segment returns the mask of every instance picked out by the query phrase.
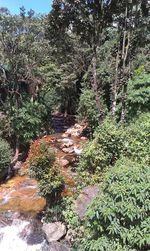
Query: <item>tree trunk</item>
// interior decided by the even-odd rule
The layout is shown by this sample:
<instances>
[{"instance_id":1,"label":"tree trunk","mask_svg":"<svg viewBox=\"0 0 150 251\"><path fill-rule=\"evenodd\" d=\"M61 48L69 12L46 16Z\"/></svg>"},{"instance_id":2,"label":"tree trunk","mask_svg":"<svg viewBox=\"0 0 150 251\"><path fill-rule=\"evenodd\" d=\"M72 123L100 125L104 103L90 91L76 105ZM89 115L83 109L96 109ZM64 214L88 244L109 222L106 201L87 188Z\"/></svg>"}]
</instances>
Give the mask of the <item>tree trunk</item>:
<instances>
[{"instance_id":1,"label":"tree trunk","mask_svg":"<svg viewBox=\"0 0 150 251\"><path fill-rule=\"evenodd\" d=\"M118 78L118 74L119 58L119 47L118 49L116 59L115 75L115 80L113 84L112 85L112 91L111 89L112 93L112 102L111 109L112 117L115 121L116 114L116 110L117 98L117 90Z\"/></svg>"},{"instance_id":2,"label":"tree trunk","mask_svg":"<svg viewBox=\"0 0 150 251\"><path fill-rule=\"evenodd\" d=\"M123 58L123 76L124 80L122 81L124 81L122 89L122 105L121 118L121 122L125 123L126 111L126 104L127 88L127 83L129 76L129 74L130 70L126 68L128 67L126 65L129 51L130 41L130 31L128 31L128 34L125 30L124 34L123 49L123 54L122 52ZM125 48L125 42L127 40L127 44ZM127 34L127 38L126 37ZM127 76L128 74L128 78Z\"/></svg>"},{"instance_id":3,"label":"tree trunk","mask_svg":"<svg viewBox=\"0 0 150 251\"><path fill-rule=\"evenodd\" d=\"M15 164L18 160L20 150L19 147L19 142L17 138L16 137L16 142L15 155L13 158L13 161L12 159L11 164L12 166L15 165Z\"/></svg>"},{"instance_id":4,"label":"tree trunk","mask_svg":"<svg viewBox=\"0 0 150 251\"><path fill-rule=\"evenodd\" d=\"M97 65L97 59L96 50L95 48L94 55L92 61L92 78L93 76L92 83L92 88L95 94L96 106L96 107L98 114L98 119L100 125L103 120L103 111L101 101L101 97L98 86L97 81L97 69L96 71Z\"/></svg>"}]
</instances>

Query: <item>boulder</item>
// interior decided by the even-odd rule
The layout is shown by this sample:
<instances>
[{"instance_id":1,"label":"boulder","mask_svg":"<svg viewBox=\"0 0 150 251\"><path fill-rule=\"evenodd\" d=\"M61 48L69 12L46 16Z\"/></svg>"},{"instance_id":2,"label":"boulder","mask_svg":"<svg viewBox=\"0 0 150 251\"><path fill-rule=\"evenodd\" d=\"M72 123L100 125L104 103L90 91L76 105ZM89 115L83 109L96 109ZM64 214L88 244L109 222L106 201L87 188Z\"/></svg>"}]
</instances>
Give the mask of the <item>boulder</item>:
<instances>
[{"instance_id":1,"label":"boulder","mask_svg":"<svg viewBox=\"0 0 150 251\"><path fill-rule=\"evenodd\" d=\"M73 145L73 140L68 138L64 138L60 140L63 142L63 143Z\"/></svg>"},{"instance_id":2,"label":"boulder","mask_svg":"<svg viewBox=\"0 0 150 251\"><path fill-rule=\"evenodd\" d=\"M70 147L68 148L63 148L62 151L66 153L70 153L68 154L74 153L74 148Z\"/></svg>"},{"instance_id":3,"label":"boulder","mask_svg":"<svg viewBox=\"0 0 150 251\"><path fill-rule=\"evenodd\" d=\"M29 224L25 226L23 230L20 232L19 236L24 240L26 240L26 243L29 245L34 245L42 243L44 240L44 234L42 230L42 223L39 221L35 219L33 219Z\"/></svg>"},{"instance_id":4,"label":"boulder","mask_svg":"<svg viewBox=\"0 0 150 251\"><path fill-rule=\"evenodd\" d=\"M75 211L82 221L84 218L85 214L88 207L91 203L92 201L97 195L99 191L99 187L97 186L88 186L83 189L75 202Z\"/></svg>"},{"instance_id":5,"label":"boulder","mask_svg":"<svg viewBox=\"0 0 150 251\"><path fill-rule=\"evenodd\" d=\"M64 135L63 133L61 137L63 138L70 137L71 137L71 133L66 133L65 131Z\"/></svg>"},{"instance_id":6,"label":"boulder","mask_svg":"<svg viewBox=\"0 0 150 251\"><path fill-rule=\"evenodd\" d=\"M66 233L66 229L65 225L60 222L56 222L54 223L44 223L42 229L46 236L46 238L49 243L60 240Z\"/></svg>"},{"instance_id":7,"label":"boulder","mask_svg":"<svg viewBox=\"0 0 150 251\"><path fill-rule=\"evenodd\" d=\"M65 147L68 148L70 147L73 146L73 142L67 142L69 143L64 143L62 146L63 149Z\"/></svg>"},{"instance_id":8,"label":"boulder","mask_svg":"<svg viewBox=\"0 0 150 251\"><path fill-rule=\"evenodd\" d=\"M57 242L51 242L49 245L48 251L70 251L70 247L64 244Z\"/></svg>"}]
</instances>

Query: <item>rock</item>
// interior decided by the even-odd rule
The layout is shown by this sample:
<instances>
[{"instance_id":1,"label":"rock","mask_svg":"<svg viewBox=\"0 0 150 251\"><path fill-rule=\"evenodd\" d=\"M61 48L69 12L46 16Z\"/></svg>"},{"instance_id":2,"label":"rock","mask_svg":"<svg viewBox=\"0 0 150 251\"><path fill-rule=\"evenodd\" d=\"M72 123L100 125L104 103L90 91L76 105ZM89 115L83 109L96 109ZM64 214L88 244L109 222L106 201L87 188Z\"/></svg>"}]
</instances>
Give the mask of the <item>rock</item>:
<instances>
[{"instance_id":1,"label":"rock","mask_svg":"<svg viewBox=\"0 0 150 251\"><path fill-rule=\"evenodd\" d=\"M60 240L66 233L66 229L65 225L60 222L56 222L54 223L44 223L42 229L44 232L46 236L46 238L49 243L51 242Z\"/></svg>"},{"instance_id":2,"label":"rock","mask_svg":"<svg viewBox=\"0 0 150 251\"><path fill-rule=\"evenodd\" d=\"M72 140L68 138L63 138L62 141L63 143L72 144L73 144L73 140Z\"/></svg>"},{"instance_id":3,"label":"rock","mask_svg":"<svg viewBox=\"0 0 150 251\"><path fill-rule=\"evenodd\" d=\"M71 134L72 136L79 137L82 135L82 136L85 136L83 135L82 134L83 130L85 129L85 125L75 124L74 126L68 129L65 133L67 135Z\"/></svg>"},{"instance_id":4,"label":"rock","mask_svg":"<svg viewBox=\"0 0 150 251\"><path fill-rule=\"evenodd\" d=\"M81 139L82 140L87 140L87 137L82 136Z\"/></svg>"},{"instance_id":5,"label":"rock","mask_svg":"<svg viewBox=\"0 0 150 251\"><path fill-rule=\"evenodd\" d=\"M49 246L48 251L70 251L71 250L70 247L64 244L62 244L58 242L51 242Z\"/></svg>"},{"instance_id":6,"label":"rock","mask_svg":"<svg viewBox=\"0 0 150 251\"><path fill-rule=\"evenodd\" d=\"M64 167L68 166L69 165L69 161L66 159L61 159L60 162L60 164Z\"/></svg>"},{"instance_id":7,"label":"rock","mask_svg":"<svg viewBox=\"0 0 150 251\"><path fill-rule=\"evenodd\" d=\"M74 152L74 148L70 147L68 148L63 148L62 151L66 153L69 153L70 154Z\"/></svg>"},{"instance_id":8,"label":"rock","mask_svg":"<svg viewBox=\"0 0 150 251\"><path fill-rule=\"evenodd\" d=\"M74 230L70 228L70 230L69 228L65 237L65 240L69 243L73 243L77 236L77 233L75 229Z\"/></svg>"},{"instance_id":9,"label":"rock","mask_svg":"<svg viewBox=\"0 0 150 251\"><path fill-rule=\"evenodd\" d=\"M80 155L82 151L82 149L80 149L74 146L74 151L76 155Z\"/></svg>"},{"instance_id":10,"label":"rock","mask_svg":"<svg viewBox=\"0 0 150 251\"><path fill-rule=\"evenodd\" d=\"M22 162L21 161L17 161L13 168L13 170L17 171L17 170L21 169Z\"/></svg>"},{"instance_id":11,"label":"rock","mask_svg":"<svg viewBox=\"0 0 150 251\"><path fill-rule=\"evenodd\" d=\"M87 209L89 205L90 205L92 201L97 195L99 191L99 187L97 186L87 186L89 187L85 187L80 194L75 202L75 212L77 213L81 220L83 220Z\"/></svg>"},{"instance_id":12,"label":"rock","mask_svg":"<svg viewBox=\"0 0 150 251\"><path fill-rule=\"evenodd\" d=\"M63 133L61 137L64 138L70 138L71 137L71 133L67 132Z\"/></svg>"},{"instance_id":13,"label":"rock","mask_svg":"<svg viewBox=\"0 0 150 251\"><path fill-rule=\"evenodd\" d=\"M73 143L69 142L68 143L64 143L61 147L61 149L65 148L69 148L69 147L73 146Z\"/></svg>"},{"instance_id":14,"label":"rock","mask_svg":"<svg viewBox=\"0 0 150 251\"><path fill-rule=\"evenodd\" d=\"M29 224L25 226L25 227L21 232L19 235L20 237L21 238L27 242L29 246L30 245L33 245L41 243L44 241L44 234L42 230L42 226L41 222L35 219L33 219Z\"/></svg>"},{"instance_id":15,"label":"rock","mask_svg":"<svg viewBox=\"0 0 150 251\"><path fill-rule=\"evenodd\" d=\"M76 131L71 134L76 137L80 137L81 133L81 131L79 130Z\"/></svg>"}]
</instances>

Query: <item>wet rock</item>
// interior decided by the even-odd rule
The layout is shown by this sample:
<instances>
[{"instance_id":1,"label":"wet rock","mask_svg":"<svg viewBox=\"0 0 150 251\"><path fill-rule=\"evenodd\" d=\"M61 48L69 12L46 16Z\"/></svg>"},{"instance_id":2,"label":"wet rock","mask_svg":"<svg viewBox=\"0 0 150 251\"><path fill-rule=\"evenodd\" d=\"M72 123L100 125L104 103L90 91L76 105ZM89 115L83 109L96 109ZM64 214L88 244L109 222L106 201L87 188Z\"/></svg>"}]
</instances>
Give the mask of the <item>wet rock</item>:
<instances>
[{"instance_id":1,"label":"wet rock","mask_svg":"<svg viewBox=\"0 0 150 251\"><path fill-rule=\"evenodd\" d=\"M19 171L17 170L21 169L22 162L21 161L17 161L13 168L14 171Z\"/></svg>"},{"instance_id":2,"label":"wet rock","mask_svg":"<svg viewBox=\"0 0 150 251\"><path fill-rule=\"evenodd\" d=\"M36 220L37 219L33 219L22 231L19 236L24 240L26 240L27 244L29 245L33 245L42 243L44 240L44 234L42 230L42 224L41 222Z\"/></svg>"},{"instance_id":3,"label":"wet rock","mask_svg":"<svg viewBox=\"0 0 150 251\"><path fill-rule=\"evenodd\" d=\"M75 146L74 147L74 151L76 155L80 155L82 151L82 149L78 148Z\"/></svg>"},{"instance_id":4,"label":"wet rock","mask_svg":"<svg viewBox=\"0 0 150 251\"><path fill-rule=\"evenodd\" d=\"M67 154L62 158L68 161L70 163L68 164L73 164L76 160L75 156L73 155L75 154Z\"/></svg>"},{"instance_id":5,"label":"wet rock","mask_svg":"<svg viewBox=\"0 0 150 251\"><path fill-rule=\"evenodd\" d=\"M75 212L77 213L81 220L83 220L87 209L89 205L90 205L93 200L97 195L99 191L99 187L97 186L88 186L83 189L75 202Z\"/></svg>"},{"instance_id":6,"label":"wet rock","mask_svg":"<svg viewBox=\"0 0 150 251\"><path fill-rule=\"evenodd\" d=\"M62 151L66 153L69 153L70 154L74 152L74 148L72 147L68 147L70 148L63 148Z\"/></svg>"},{"instance_id":7,"label":"wet rock","mask_svg":"<svg viewBox=\"0 0 150 251\"><path fill-rule=\"evenodd\" d=\"M67 167L69 165L69 161L66 159L62 159L61 158L60 163L63 167Z\"/></svg>"},{"instance_id":8,"label":"wet rock","mask_svg":"<svg viewBox=\"0 0 150 251\"><path fill-rule=\"evenodd\" d=\"M38 213L42 211L45 207L46 203L45 199L39 196L38 186L37 181L33 180L26 176L21 177L17 176L7 181L7 183L1 185L0 188L0 211L3 212L10 210L15 212L16 211L23 213L31 214L33 215Z\"/></svg>"},{"instance_id":9,"label":"wet rock","mask_svg":"<svg viewBox=\"0 0 150 251\"><path fill-rule=\"evenodd\" d=\"M64 244L57 242L52 242L49 246L48 251L70 251L71 250L70 247Z\"/></svg>"},{"instance_id":10,"label":"wet rock","mask_svg":"<svg viewBox=\"0 0 150 251\"><path fill-rule=\"evenodd\" d=\"M68 138L65 138L61 140L63 143L69 144L73 144L73 140L72 140Z\"/></svg>"},{"instance_id":11,"label":"wet rock","mask_svg":"<svg viewBox=\"0 0 150 251\"><path fill-rule=\"evenodd\" d=\"M82 136L81 139L82 140L87 140L87 137Z\"/></svg>"},{"instance_id":12,"label":"wet rock","mask_svg":"<svg viewBox=\"0 0 150 251\"><path fill-rule=\"evenodd\" d=\"M63 135L60 137L65 138L71 137L71 133L68 133L64 132L66 133L62 134Z\"/></svg>"},{"instance_id":13,"label":"wet rock","mask_svg":"<svg viewBox=\"0 0 150 251\"><path fill-rule=\"evenodd\" d=\"M64 144L63 143L62 148L68 148L74 145L73 144L72 142L69 142Z\"/></svg>"},{"instance_id":14,"label":"wet rock","mask_svg":"<svg viewBox=\"0 0 150 251\"><path fill-rule=\"evenodd\" d=\"M66 134L71 134L71 135L76 137L80 137L81 135L84 136L82 133L85 128L87 125L83 124L85 125L75 124L73 127L69 128L66 132Z\"/></svg>"},{"instance_id":15,"label":"wet rock","mask_svg":"<svg viewBox=\"0 0 150 251\"><path fill-rule=\"evenodd\" d=\"M44 223L42 229L46 236L47 241L50 243L54 241L57 241L61 239L66 233L66 229L65 225L60 222L56 222L54 223Z\"/></svg>"}]
</instances>

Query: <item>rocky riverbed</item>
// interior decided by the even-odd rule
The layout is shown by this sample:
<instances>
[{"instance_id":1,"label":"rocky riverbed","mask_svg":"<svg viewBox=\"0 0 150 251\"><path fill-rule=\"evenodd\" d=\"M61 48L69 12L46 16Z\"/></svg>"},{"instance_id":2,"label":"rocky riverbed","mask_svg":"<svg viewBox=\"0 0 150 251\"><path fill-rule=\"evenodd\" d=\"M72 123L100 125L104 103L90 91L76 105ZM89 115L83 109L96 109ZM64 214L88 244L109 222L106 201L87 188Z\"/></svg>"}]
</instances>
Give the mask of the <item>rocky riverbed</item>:
<instances>
[{"instance_id":1,"label":"rocky riverbed","mask_svg":"<svg viewBox=\"0 0 150 251\"><path fill-rule=\"evenodd\" d=\"M43 225L43 224L38 216L44 210L46 203L45 199L40 196L37 182L29 177L23 163L16 163L15 170L17 175L0 186L0 250L7 251L48 251L68 251L70 250L69 246L62 242L63 243L58 242L66 233L66 227L61 223L57 222L52 225ZM76 124L72 127L67 129L66 132L51 135L51 145L56 153L57 160L61 166L66 180L72 180L75 173L76 160L82 151L83 146L86 142L87 138L83 136L83 130L85 129L85 125Z\"/></svg>"}]
</instances>

